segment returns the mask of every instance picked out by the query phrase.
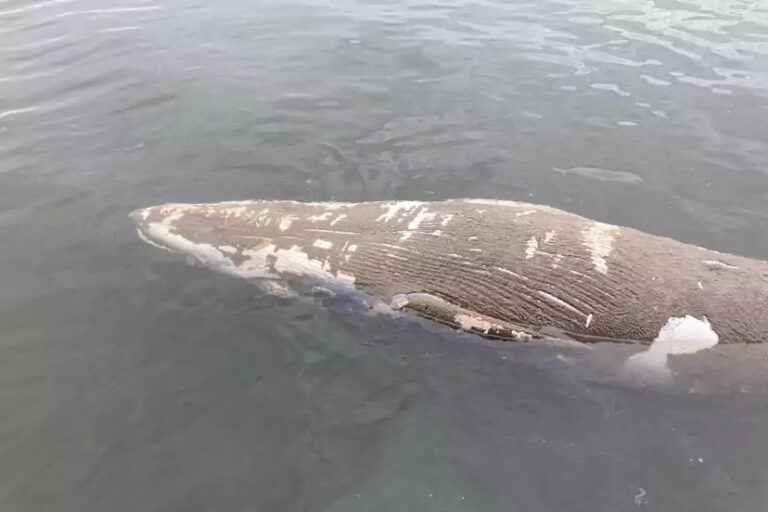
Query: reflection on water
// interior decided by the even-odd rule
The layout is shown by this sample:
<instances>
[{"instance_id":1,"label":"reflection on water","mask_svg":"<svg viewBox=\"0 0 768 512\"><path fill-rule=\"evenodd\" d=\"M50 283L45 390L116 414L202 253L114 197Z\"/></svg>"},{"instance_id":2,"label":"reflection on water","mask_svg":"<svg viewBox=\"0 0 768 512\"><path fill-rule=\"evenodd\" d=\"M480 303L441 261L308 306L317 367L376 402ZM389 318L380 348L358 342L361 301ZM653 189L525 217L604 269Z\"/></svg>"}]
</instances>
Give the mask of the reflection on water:
<instances>
[{"instance_id":1,"label":"reflection on water","mask_svg":"<svg viewBox=\"0 0 768 512\"><path fill-rule=\"evenodd\" d=\"M0 0L0 416L0 502L2 510L389 510L407 508L430 510L613 510L648 509L759 510L765 508L761 350L738 353L750 375L726 371L718 358L669 356L669 367L687 377L665 391L619 386L614 373L633 352L621 347L585 353L550 347L495 346L424 324L338 312L320 305L259 296L250 286L187 267L172 257L145 249L131 230L127 213L135 207L167 201L213 201L243 198L350 199L493 197L531 201L729 252L768 258L768 100L768 5L752 0L399 1L190 2L63 0Z\"/></svg>"}]
</instances>

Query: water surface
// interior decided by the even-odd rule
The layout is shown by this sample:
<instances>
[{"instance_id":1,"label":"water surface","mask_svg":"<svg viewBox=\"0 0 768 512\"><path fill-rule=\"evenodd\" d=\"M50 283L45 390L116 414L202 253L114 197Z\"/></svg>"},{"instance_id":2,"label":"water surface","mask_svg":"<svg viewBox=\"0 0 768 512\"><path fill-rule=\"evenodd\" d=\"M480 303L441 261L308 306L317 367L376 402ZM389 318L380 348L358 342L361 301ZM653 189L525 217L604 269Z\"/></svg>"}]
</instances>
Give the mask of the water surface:
<instances>
[{"instance_id":1,"label":"water surface","mask_svg":"<svg viewBox=\"0 0 768 512\"><path fill-rule=\"evenodd\" d=\"M356 315L317 304L261 296L251 285L197 269L139 242L126 215L133 208L161 202L277 198L308 200L436 199L450 197L488 197L544 203L593 218L745 256L768 259L768 6L757 0L362 1L188 1L0 0L0 509L11 511L253 511L762 510L768 506L768 413L764 394L737 387L706 394L680 385L664 391L621 385L579 368L568 353L549 347L499 346L422 323ZM602 172L557 172L552 169L597 169Z\"/></svg>"}]
</instances>

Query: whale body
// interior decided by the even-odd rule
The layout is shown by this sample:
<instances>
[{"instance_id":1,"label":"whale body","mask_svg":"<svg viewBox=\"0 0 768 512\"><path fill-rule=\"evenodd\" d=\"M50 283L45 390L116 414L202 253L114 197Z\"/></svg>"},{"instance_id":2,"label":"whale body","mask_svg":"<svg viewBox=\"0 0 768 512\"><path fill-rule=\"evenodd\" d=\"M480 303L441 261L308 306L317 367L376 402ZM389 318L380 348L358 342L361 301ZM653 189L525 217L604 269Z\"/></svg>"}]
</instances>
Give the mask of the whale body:
<instances>
[{"instance_id":1,"label":"whale body","mask_svg":"<svg viewBox=\"0 0 768 512\"><path fill-rule=\"evenodd\" d=\"M275 201L258 200L202 204L164 204L131 212L140 236L150 244L188 256L214 270L267 283L313 282L339 290L356 290L400 310L410 310L435 321L491 338L526 341L548 338L582 342L654 343L655 353L679 354L725 343L760 343L768 339L768 263L698 247L625 227L598 222L550 207L519 202L478 199L460 199L430 202L400 201L351 203ZM692 333L691 344L682 343L687 333Z\"/></svg>"}]
</instances>

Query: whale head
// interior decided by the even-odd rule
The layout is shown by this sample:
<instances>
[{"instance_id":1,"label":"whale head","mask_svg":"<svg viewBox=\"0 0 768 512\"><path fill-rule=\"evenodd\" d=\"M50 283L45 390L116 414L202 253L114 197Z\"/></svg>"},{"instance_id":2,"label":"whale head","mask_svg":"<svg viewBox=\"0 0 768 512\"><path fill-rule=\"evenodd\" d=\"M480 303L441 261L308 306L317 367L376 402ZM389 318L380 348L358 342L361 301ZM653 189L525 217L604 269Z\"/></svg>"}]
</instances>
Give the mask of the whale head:
<instances>
[{"instance_id":1,"label":"whale head","mask_svg":"<svg viewBox=\"0 0 768 512\"><path fill-rule=\"evenodd\" d=\"M329 222L332 215L339 215L333 210L340 207L305 204L288 201L241 201L227 203L203 204L171 203L139 209L130 213L140 237L149 244L174 253L182 254L197 263L215 270L245 278L280 279L291 277L312 278L317 281L349 284L355 280L341 270L341 263L348 260L339 252L343 244L322 239L310 229L318 226L316 219L321 218Z\"/></svg>"}]
</instances>

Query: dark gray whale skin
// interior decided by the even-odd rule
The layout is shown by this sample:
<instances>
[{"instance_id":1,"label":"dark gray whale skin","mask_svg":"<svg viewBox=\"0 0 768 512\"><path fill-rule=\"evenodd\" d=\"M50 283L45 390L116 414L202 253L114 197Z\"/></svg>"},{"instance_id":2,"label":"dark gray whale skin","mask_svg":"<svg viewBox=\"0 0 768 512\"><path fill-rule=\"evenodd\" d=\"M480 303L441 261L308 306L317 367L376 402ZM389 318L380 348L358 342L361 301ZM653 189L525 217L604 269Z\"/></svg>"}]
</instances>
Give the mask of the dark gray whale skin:
<instances>
[{"instance_id":1,"label":"dark gray whale skin","mask_svg":"<svg viewBox=\"0 0 768 512\"><path fill-rule=\"evenodd\" d=\"M276 281L300 278L319 281L343 288L357 289L398 309L409 309L434 320L492 338L528 341L548 337L594 342L651 343L672 318L692 317L707 323L721 343L761 343L768 339L768 263L698 247L624 227L601 223L553 208L526 203L478 199L461 199L432 202L305 203L289 201L249 201L203 204L165 204L132 212L142 238L157 246L192 256L209 267L246 278Z\"/></svg>"}]
</instances>

